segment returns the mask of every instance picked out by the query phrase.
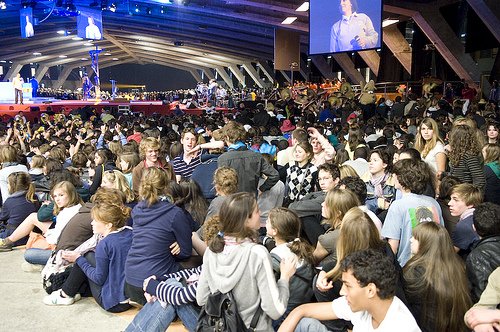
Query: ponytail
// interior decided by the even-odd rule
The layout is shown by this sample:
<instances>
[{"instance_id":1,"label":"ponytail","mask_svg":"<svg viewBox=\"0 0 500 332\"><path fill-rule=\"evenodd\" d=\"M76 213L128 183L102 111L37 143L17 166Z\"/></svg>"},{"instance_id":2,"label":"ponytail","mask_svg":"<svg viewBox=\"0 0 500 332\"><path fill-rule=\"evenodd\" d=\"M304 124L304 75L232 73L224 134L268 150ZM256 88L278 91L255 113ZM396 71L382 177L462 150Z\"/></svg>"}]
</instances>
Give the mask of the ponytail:
<instances>
[{"instance_id":1,"label":"ponytail","mask_svg":"<svg viewBox=\"0 0 500 332\"><path fill-rule=\"evenodd\" d=\"M315 260L313 256L313 248L308 242L304 241L297 237L292 241L287 244L291 252L295 254L299 259L300 260L304 260L313 266L316 264Z\"/></svg>"},{"instance_id":2,"label":"ponytail","mask_svg":"<svg viewBox=\"0 0 500 332\"><path fill-rule=\"evenodd\" d=\"M29 201L34 203L38 201L35 195L35 185L32 183L30 183L26 194L26 199Z\"/></svg>"}]
</instances>

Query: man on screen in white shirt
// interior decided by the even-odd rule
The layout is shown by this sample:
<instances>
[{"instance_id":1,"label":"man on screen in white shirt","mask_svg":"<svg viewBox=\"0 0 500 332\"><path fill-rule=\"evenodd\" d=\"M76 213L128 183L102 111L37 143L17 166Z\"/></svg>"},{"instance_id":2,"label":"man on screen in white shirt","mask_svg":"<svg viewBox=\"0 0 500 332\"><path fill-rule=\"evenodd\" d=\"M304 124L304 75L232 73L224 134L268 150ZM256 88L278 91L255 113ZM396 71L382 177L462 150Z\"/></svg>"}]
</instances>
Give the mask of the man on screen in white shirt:
<instances>
[{"instance_id":1,"label":"man on screen in white shirt","mask_svg":"<svg viewBox=\"0 0 500 332\"><path fill-rule=\"evenodd\" d=\"M342 14L342 18L332 25L331 31L330 52L338 52L374 48L377 44L379 36L375 30L371 19L365 14L361 13L357 13L358 8L356 0L339 0L339 8Z\"/></svg>"},{"instance_id":2,"label":"man on screen in white shirt","mask_svg":"<svg viewBox=\"0 0 500 332\"><path fill-rule=\"evenodd\" d=\"M29 38L34 36L34 29L32 23L31 24L29 16L26 16L25 33L25 37Z\"/></svg>"},{"instance_id":3,"label":"man on screen in white shirt","mask_svg":"<svg viewBox=\"0 0 500 332\"><path fill-rule=\"evenodd\" d=\"M85 34L87 39L95 39L93 40L101 39L102 37L102 35L97 25L95 25L93 17L89 16L88 19L88 24L90 24L86 27Z\"/></svg>"}]
</instances>

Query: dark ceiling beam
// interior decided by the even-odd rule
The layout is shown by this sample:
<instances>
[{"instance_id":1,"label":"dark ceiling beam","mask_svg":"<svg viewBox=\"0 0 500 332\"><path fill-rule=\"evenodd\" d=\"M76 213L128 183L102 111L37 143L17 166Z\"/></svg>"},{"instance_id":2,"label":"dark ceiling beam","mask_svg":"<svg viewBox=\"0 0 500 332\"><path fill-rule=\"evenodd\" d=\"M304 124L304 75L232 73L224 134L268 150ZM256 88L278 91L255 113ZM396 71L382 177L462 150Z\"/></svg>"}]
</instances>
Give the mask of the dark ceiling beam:
<instances>
[{"instance_id":1,"label":"dark ceiling beam","mask_svg":"<svg viewBox=\"0 0 500 332\"><path fill-rule=\"evenodd\" d=\"M308 18L308 12L300 12L296 11L298 5L283 3L281 3L278 5L273 4L278 2L276 1L269 1L265 3L247 0L226 0L226 2L229 6L233 4L242 5L259 9L265 11L272 11L279 12L285 14L289 16L294 16Z\"/></svg>"},{"instance_id":2,"label":"dark ceiling beam","mask_svg":"<svg viewBox=\"0 0 500 332\"><path fill-rule=\"evenodd\" d=\"M392 13L405 15L411 17L435 47L436 49L460 78L464 79L472 84L480 80L480 73L478 67L469 54L466 54L464 46L439 11L441 6L441 2L437 5L419 5L419 11L413 10L414 4L402 1L396 6L384 5L384 10ZM453 3L453 0L443 1L447 3ZM410 6L405 8L404 6Z\"/></svg>"},{"instance_id":3,"label":"dark ceiling beam","mask_svg":"<svg viewBox=\"0 0 500 332\"><path fill-rule=\"evenodd\" d=\"M498 16L500 13L495 14L485 2L484 0L467 0L467 2L480 18L499 43L500 41L500 20Z\"/></svg>"},{"instance_id":4,"label":"dark ceiling beam","mask_svg":"<svg viewBox=\"0 0 500 332\"><path fill-rule=\"evenodd\" d=\"M212 49L226 53L232 53L237 54L240 56L250 57L258 59L261 58L272 58L273 50L273 41L264 45L237 40L232 40L229 38L225 38L220 37L211 39L205 36L201 37L199 35L179 34L162 34L161 31L151 32L147 32L143 31L133 34L128 33L125 31L114 29L107 29L113 36L117 36L131 38L137 40L144 36L152 35L165 41L173 45L176 40L182 41L186 46L199 48L208 50Z\"/></svg>"}]
</instances>

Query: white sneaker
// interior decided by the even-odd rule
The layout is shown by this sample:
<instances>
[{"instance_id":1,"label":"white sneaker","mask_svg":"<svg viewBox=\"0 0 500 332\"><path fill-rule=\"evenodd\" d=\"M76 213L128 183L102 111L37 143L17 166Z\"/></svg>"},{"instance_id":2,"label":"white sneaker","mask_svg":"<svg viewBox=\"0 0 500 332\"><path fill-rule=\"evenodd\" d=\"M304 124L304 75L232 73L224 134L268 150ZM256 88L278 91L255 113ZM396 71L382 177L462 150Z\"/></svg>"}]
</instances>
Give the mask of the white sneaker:
<instances>
[{"instance_id":1,"label":"white sneaker","mask_svg":"<svg viewBox=\"0 0 500 332\"><path fill-rule=\"evenodd\" d=\"M77 301L81 298L80 294L76 294L78 295L74 297L62 297L61 294L61 290L56 290L49 295L45 296L43 300L43 303L47 305L71 305L76 301Z\"/></svg>"},{"instance_id":2,"label":"white sneaker","mask_svg":"<svg viewBox=\"0 0 500 332\"><path fill-rule=\"evenodd\" d=\"M22 263L21 267L24 272L38 272L42 271L43 267L43 265L37 265L29 263L25 261L25 262Z\"/></svg>"}]
</instances>

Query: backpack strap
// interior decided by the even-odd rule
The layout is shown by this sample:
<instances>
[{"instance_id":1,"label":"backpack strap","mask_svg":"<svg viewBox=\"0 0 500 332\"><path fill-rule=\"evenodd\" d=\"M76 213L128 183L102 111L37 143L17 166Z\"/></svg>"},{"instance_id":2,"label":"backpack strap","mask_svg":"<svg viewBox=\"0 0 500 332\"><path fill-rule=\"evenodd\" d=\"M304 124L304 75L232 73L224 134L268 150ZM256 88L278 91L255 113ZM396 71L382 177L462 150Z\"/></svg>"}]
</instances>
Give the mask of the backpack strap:
<instances>
[{"instance_id":1,"label":"backpack strap","mask_svg":"<svg viewBox=\"0 0 500 332\"><path fill-rule=\"evenodd\" d=\"M262 309L260 303L259 304L258 308L250 324L249 331L254 332L256 328L258 322L262 313Z\"/></svg>"}]
</instances>

